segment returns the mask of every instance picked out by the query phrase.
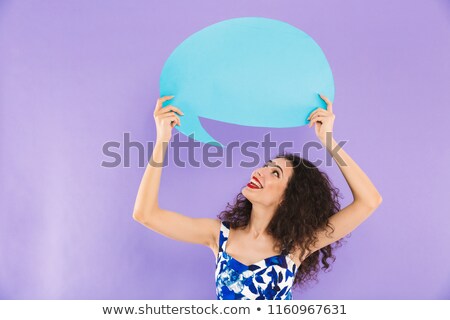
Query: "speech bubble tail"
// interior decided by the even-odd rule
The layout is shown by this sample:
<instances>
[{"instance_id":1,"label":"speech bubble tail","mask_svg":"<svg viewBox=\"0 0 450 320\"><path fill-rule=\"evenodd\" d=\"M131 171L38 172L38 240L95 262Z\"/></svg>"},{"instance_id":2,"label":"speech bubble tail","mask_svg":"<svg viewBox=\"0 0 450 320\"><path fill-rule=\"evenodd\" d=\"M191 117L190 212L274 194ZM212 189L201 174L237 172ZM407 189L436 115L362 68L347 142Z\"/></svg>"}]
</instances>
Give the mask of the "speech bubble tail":
<instances>
[{"instance_id":1,"label":"speech bubble tail","mask_svg":"<svg viewBox=\"0 0 450 320\"><path fill-rule=\"evenodd\" d=\"M182 126L176 126L177 130L194 140L207 144L213 145L222 148L226 147L216 140L203 128L199 119L197 116L188 116L186 115L181 118Z\"/></svg>"}]
</instances>

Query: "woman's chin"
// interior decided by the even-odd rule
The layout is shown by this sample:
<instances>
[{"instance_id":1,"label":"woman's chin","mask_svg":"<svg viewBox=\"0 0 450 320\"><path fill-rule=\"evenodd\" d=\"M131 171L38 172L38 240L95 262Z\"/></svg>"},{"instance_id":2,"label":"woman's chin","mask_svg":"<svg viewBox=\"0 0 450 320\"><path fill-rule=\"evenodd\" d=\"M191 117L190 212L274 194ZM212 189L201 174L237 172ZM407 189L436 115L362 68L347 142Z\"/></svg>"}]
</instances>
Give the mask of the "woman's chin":
<instances>
[{"instance_id":1,"label":"woman's chin","mask_svg":"<svg viewBox=\"0 0 450 320\"><path fill-rule=\"evenodd\" d=\"M244 196L246 198L250 201L252 202L252 200L255 196L253 192L252 192L253 190L247 186L245 186L241 191L241 192Z\"/></svg>"},{"instance_id":2,"label":"woman's chin","mask_svg":"<svg viewBox=\"0 0 450 320\"><path fill-rule=\"evenodd\" d=\"M249 199L249 195L251 199L251 191L249 187L245 186L241 191L242 194L248 199Z\"/></svg>"}]
</instances>

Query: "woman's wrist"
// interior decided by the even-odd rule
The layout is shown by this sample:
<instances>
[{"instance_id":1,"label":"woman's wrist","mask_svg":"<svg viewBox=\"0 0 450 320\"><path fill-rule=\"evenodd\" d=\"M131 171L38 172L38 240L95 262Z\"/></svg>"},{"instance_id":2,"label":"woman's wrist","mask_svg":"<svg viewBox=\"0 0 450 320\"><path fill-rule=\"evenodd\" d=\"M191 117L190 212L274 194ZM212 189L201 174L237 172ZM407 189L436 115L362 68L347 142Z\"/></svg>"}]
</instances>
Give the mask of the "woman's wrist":
<instances>
[{"instance_id":1,"label":"woman's wrist","mask_svg":"<svg viewBox=\"0 0 450 320\"><path fill-rule=\"evenodd\" d=\"M332 149L335 144L336 146L336 141L334 138L333 133L329 132L328 132L325 137L320 137L319 139L321 142L323 146L330 150L331 149Z\"/></svg>"},{"instance_id":2,"label":"woman's wrist","mask_svg":"<svg viewBox=\"0 0 450 320\"><path fill-rule=\"evenodd\" d=\"M165 137L157 136L156 140L156 144L168 144L171 138L171 136L167 137Z\"/></svg>"}]
</instances>

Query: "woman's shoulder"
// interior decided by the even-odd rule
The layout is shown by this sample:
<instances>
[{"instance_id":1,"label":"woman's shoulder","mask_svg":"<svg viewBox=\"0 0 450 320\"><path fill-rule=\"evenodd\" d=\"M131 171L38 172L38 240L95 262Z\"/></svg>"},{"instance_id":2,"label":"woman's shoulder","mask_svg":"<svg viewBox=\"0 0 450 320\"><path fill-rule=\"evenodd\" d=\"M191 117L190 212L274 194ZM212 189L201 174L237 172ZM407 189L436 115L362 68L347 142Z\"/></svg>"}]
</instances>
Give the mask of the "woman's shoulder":
<instances>
[{"instance_id":1,"label":"woman's shoulder","mask_svg":"<svg viewBox=\"0 0 450 320\"><path fill-rule=\"evenodd\" d=\"M218 238L218 234L219 234L221 228L222 222L220 219L208 218L209 222L209 227L210 231L214 238Z\"/></svg>"},{"instance_id":2,"label":"woman's shoulder","mask_svg":"<svg viewBox=\"0 0 450 320\"><path fill-rule=\"evenodd\" d=\"M300 246L296 246L293 250L289 255L290 257L296 264L298 266L313 253L316 251L314 250L305 250L307 251L303 253L303 256L301 256L301 254L302 250L301 250Z\"/></svg>"}]
</instances>

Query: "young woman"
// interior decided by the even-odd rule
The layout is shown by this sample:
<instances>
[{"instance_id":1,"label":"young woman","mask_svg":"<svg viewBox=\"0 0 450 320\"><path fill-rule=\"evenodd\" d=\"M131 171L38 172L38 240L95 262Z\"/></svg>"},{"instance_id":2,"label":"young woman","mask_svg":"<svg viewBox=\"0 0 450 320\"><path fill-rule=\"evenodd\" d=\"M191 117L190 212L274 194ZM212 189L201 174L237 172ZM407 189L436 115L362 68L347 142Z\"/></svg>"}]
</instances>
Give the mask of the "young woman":
<instances>
[{"instance_id":1,"label":"young woman","mask_svg":"<svg viewBox=\"0 0 450 320\"><path fill-rule=\"evenodd\" d=\"M340 241L370 216L382 202L380 194L363 171L337 143L332 136L334 119L331 102L325 97L320 96L327 104L327 109L317 108L308 118L310 127L314 124L316 136L332 155L349 185L354 199L352 203L340 211L339 190L334 188L327 175L316 168L311 162L292 154L282 154L267 162L264 166L253 171L246 185L237 196L235 202L218 215L218 219L206 218L192 218L158 207L158 196L162 166L174 125L181 125L179 115L184 115L180 109L172 105L161 107L164 101L170 100L174 96L166 96L157 100L154 115L157 131L156 144L140 185L132 217L148 228L172 239L205 245L213 251L216 258L216 290L218 299L292 299L292 287L316 278L321 260L324 270L329 267L328 258L333 258L332 247L340 246Z\"/></svg>"}]
</instances>

